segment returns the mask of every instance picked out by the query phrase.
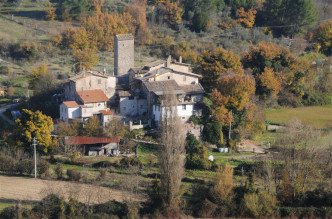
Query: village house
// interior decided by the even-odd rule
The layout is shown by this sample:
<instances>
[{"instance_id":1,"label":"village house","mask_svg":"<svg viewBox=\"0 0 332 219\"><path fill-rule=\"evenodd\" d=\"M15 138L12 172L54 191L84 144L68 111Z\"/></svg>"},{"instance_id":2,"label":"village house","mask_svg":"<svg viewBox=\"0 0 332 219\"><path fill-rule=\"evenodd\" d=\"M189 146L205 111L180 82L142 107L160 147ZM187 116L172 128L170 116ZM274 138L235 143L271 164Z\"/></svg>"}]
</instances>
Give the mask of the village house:
<instances>
[{"instance_id":1,"label":"village house","mask_svg":"<svg viewBox=\"0 0 332 219\"><path fill-rule=\"evenodd\" d=\"M102 90L97 89L95 90L88 90L78 91L76 94L75 101L64 101L60 106L60 119L67 122L73 120L79 120L85 122L94 115L98 115L103 117L103 115L108 116L110 115L101 113L108 110L107 103L109 100Z\"/></svg>"},{"instance_id":2,"label":"village house","mask_svg":"<svg viewBox=\"0 0 332 219\"><path fill-rule=\"evenodd\" d=\"M131 68L129 71L129 83L130 91L119 92L119 106L121 115L134 116L129 112L132 112L143 121L147 119L154 120L157 124L161 121L162 113L161 97L167 93L164 92L171 90L177 95L178 103L177 109L179 118L180 116L184 122L187 122L192 115L200 114L200 110L196 108L198 103L202 102L205 91L199 82L200 75L191 72L190 65L182 62L182 58L177 62L170 57L165 61L159 60L146 65L141 68ZM144 113L138 113L137 108L141 108Z\"/></svg>"},{"instance_id":3,"label":"village house","mask_svg":"<svg viewBox=\"0 0 332 219\"><path fill-rule=\"evenodd\" d=\"M120 138L118 137L108 138L110 137L100 137L72 136L67 136L64 140L64 145L67 146L73 146L84 155L89 156L118 156L120 152L119 149Z\"/></svg>"},{"instance_id":4,"label":"village house","mask_svg":"<svg viewBox=\"0 0 332 219\"><path fill-rule=\"evenodd\" d=\"M97 89L102 90L107 97L111 102L114 102L115 95L116 89L116 80L117 80L115 76L104 73L100 73L96 71L83 71L77 75L74 76L69 78L64 84L64 90L65 100L68 101L76 101L77 99L77 93L80 92L88 90L93 90Z\"/></svg>"}]
</instances>

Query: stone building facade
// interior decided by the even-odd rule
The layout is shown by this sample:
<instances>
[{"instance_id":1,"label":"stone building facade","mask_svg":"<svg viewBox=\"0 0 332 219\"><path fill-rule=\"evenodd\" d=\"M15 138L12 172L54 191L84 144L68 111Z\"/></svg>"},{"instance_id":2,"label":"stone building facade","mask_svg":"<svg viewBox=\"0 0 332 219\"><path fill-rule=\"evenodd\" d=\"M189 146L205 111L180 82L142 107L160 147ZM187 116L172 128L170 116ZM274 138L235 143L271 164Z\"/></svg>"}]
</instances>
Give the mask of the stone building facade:
<instances>
[{"instance_id":1,"label":"stone building facade","mask_svg":"<svg viewBox=\"0 0 332 219\"><path fill-rule=\"evenodd\" d=\"M116 89L116 77L111 75L101 73L92 71L84 71L79 74L72 77L64 84L65 96L65 100L68 101L74 101L78 100L77 92L82 92L80 91L99 89L103 91L105 95L109 98L111 102L114 101Z\"/></svg>"}]
</instances>

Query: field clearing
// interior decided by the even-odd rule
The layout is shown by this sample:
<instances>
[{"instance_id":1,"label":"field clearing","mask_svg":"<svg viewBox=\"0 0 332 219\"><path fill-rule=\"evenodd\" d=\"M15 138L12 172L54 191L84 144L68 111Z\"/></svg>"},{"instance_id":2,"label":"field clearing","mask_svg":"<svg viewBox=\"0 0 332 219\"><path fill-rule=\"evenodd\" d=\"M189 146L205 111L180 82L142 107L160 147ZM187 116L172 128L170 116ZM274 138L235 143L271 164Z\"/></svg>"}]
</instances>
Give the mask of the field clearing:
<instances>
[{"instance_id":1,"label":"field clearing","mask_svg":"<svg viewBox=\"0 0 332 219\"><path fill-rule=\"evenodd\" d=\"M5 199L20 200L39 201L49 194L56 194L67 199L70 197L72 197L84 203L89 204L98 204L106 202L110 200L114 200L122 202L129 200L140 202L145 200L145 196L131 193L124 191L107 188L94 185L77 183L65 181L55 181L45 180L23 177L18 177L0 176L0 199Z\"/></svg>"},{"instance_id":2,"label":"field clearing","mask_svg":"<svg viewBox=\"0 0 332 219\"><path fill-rule=\"evenodd\" d=\"M328 105L324 106L313 106L293 108L272 109L265 111L266 119L274 123L280 123L278 124L286 125L291 119L295 117L301 120L303 124L311 126L315 128L332 128L332 105Z\"/></svg>"}]
</instances>

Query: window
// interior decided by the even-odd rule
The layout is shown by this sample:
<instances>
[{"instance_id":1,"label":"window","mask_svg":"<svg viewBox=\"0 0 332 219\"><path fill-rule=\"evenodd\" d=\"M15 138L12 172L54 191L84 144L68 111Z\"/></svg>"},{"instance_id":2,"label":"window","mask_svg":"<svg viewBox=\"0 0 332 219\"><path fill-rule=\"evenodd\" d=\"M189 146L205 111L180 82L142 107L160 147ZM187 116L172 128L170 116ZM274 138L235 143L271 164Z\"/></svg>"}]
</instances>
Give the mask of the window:
<instances>
[{"instance_id":1,"label":"window","mask_svg":"<svg viewBox=\"0 0 332 219\"><path fill-rule=\"evenodd\" d=\"M186 104L182 105L182 110L186 110L186 105L184 105Z\"/></svg>"},{"instance_id":2,"label":"window","mask_svg":"<svg viewBox=\"0 0 332 219\"><path fill-rule=\"evenodd\" d=\"M169 81L170 77L170 76L167 77Z\"/></svg>"},{"instance_id":3,"label":"window","mask_svg":"<svg viewBox=\"0 0 332 219\"><path fill-rule=\"evenodd\" d=\"M98 79L98 84L101 84L101 79Z\"/></svg>"},{"instance_id":4,"label":"window","mask_svg":"<svg viewBox=\"0 0 332 219\"><path fill-rule=\"evenodd\" d=\"M123 110L126 110L126 107L123 107Z\"/></svg>"},{"instance_id":5,"label":"window","mask_svg":"<svg viewBox=\"0 0 332 219\"><path fill-rule=\"evenodd\" d=\"M143 105L140 105L140 109L143 109Z\"/></svg>"}]
</instances>

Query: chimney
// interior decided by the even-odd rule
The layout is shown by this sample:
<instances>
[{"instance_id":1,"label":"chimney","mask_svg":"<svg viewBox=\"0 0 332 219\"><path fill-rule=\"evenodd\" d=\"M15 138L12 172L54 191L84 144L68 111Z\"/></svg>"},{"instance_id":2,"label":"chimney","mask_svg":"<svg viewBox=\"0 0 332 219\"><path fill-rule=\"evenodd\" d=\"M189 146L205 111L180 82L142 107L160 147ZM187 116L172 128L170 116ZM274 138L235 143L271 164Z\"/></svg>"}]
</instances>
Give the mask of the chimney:
<instances>
[{"instance_id":1,"label":"chimney","mask_svg":"<svg viewBox=\"0 0 332 219\"><path fill-rule=\"evenodd\" d=\"M180 56L179 59L179 63L182 63L182 56Z\"/></svg>"},{"instance_id":2,"label":"chimney","mask_svg":"<svg viewBox=\"0 0 332 219\"><path fill-rule=\"evenodd\" d=\"M170 68L171 62L171 55L169 55L168 59L167 57L166 67L169 68Z\"/></svg>"}]
</instances>

